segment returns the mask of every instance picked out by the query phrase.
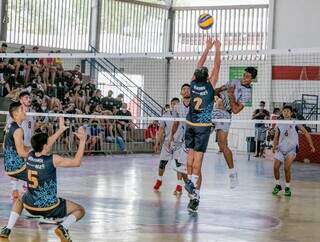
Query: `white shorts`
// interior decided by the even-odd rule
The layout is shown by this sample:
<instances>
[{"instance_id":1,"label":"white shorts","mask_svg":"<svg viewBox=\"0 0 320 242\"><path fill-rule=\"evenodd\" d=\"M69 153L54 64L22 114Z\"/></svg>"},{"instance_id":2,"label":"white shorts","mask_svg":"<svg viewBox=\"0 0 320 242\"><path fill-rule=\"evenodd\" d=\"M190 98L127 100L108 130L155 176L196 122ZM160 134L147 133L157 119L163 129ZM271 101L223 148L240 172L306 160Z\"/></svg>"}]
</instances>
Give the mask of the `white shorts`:
<instances>
[{"instance_id":1,"label":"white shorts","mask_svg":"<svg viewBox=\"0 0 320 242\"><path fill-rule=\"evenodd\" d=\"M231 114L225 110L215 109L212 114L212 119L231 119ZM230 128L231 124L230 122L213 122L216 131L217 130L222 130L227 133L228 133Z\"/></svg>"},{"instance_id":2,"label":"white shorts","mask_svg":"<svg viewBox=\"0 0 320 242\"><path fill-rule=\"evenodd\" d=\"M286 159L291 155L292 155L296 156L298 148L297 146L296 148L292 148L291 150L285 152L278 150L275 152L275 156L274 157L275 159L280 161L281 162L285 162Z\"/></svg>"},{"instance_id":3,"label":"white shorts","mask_svg":"<svg viewBox=\"0 0 320 242\"><path fill-rule=\"evenodd\" d=\"M173 143L169 149L168 145L166 141L162 146L161 152L160 155L160 160L168 161L173 160L180 160L180 156L182 152L181 152L183 148L183 143Z\"/></svg>"}]
</instances>

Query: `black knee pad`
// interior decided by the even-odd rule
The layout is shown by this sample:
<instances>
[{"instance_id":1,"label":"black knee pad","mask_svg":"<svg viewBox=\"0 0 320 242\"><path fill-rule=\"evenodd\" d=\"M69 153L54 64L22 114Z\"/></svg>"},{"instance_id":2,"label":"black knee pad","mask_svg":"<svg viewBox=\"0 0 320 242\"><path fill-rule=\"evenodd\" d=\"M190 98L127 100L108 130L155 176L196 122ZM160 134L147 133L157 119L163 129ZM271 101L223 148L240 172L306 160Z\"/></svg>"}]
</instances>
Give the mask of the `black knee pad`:
<instances>
[{"instance_id":1,"label":"black knee pad","mask_svg":"<svg viewBox=\"0 0 320 242\"><path fill-rule=\"evenodd\" d=\"M181 166L183 164L181 163L177 160L175 160L176 166L177 168Z\"/></svg>"},{"instance_id":2,"label":"black knee pad","mask_svg":"<svg viewBox=\"0 0 320 242\"><path fill-rule=\"evenodd\" d=\"M166 166L168 162L168 160L161 160L159 166L160 169L165 169Z\"/></svg>"}]
</instances>

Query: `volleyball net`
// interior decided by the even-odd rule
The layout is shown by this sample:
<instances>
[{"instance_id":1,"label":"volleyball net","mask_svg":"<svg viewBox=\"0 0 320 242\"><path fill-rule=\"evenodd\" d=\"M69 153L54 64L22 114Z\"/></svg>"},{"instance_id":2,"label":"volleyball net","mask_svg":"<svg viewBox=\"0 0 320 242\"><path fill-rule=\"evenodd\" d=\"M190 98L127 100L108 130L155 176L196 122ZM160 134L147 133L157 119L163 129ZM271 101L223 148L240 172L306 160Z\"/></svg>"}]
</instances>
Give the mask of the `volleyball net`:
<instances>
[{"instance_id":1,"label":"volleyball net","mask_svg":"<svg viewBox=\"0 0 320 242\"><path fill-rule=\"evenodd\" d=\"M191 80L200 53L170 53L162 54L156 53L134 54L70 53L49 54L45 53L29 54L0 54L2 60L0 64L1 92L4 101L18 100L20 92L25 91L31 92L31 106L37 125L36 129L54 132L57 125L57 117L62 115L71 128L65 134L57 149L72 151L76 144L71 133L82 125L88 127L88 151L108 153L125 152L152 152L160 122L186 121L183 118L162 117L166 104L170 104L170 100L175 97L181 99L180 92L181 86ZM252 99L245 103L245 108L238 114L234 114L231 119L221 119L212 121L231 123L229 134L229 145L236 150L248 151L247 141L254 138L257 126L264 127L266 132L265 139L272 145L272 135L269 134L276 123L303 124L311 133L319 132L319 123L320 63L320 49L309 49L307 50L287 50L223 52L218 87L230 81L242 78L246 67L256 67L258 74L252 85ZM294 108L294 116L292 120L280 120L281 110L286 103ZM260 102L266 103L263 109L270 113L262 119L252 119L253 113L261 111ZM210 71L213 64L214 51L205 64ZM1 116L5 117L8 106L3 101ZM217 149L215 138L211 138L209 149Z\"/></svg>"}]
</instances>

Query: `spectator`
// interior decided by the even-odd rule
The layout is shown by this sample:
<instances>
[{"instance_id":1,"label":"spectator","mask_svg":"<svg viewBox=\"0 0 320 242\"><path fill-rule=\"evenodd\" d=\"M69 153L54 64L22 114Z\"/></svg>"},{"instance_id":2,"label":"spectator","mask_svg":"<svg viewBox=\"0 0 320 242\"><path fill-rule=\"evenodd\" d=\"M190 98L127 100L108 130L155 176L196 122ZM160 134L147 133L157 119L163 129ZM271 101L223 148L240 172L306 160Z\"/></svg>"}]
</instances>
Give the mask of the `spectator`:
<instances>
[{"instance_id":1,"label":"spectator","mask_svg":"<svg viewBox=\"0 0 320 242\"><path fill-rule=\"evenodd\" d=\"M5 83L4 76L5 69L6 65L5 60L4 58L0 58L0 83L3 84ZM6 53L7 48L7 44L6 43L2 43L0 50L0 53ZM7 93L8 93L11 91L9 90Z\"/></svg>"},{"instance_id":2,"label":"spectator","mask_svg":"<svg viewBox=\"0 0 320 242\"><path fill-rule=\"evenodd\" d=\"M91 124L89 126L89 137L87 141L87 142L89 153L90 154L96 146L97 144L100 148L101 147L102 135L102 133L103 129L100 128L99 121L97 120L92 120Z\"/></svg>"},{"instance_id":3,"label":"spectator","mask_svg":"<svg viewBox=\"0 0 320 242\"><path fill-rule=\"evenodd\" d=\"M121 119L123 120L119 120L116 122L117 128L117 130L121 137L125 139L124 136L124 131L129 131L133 127L132 125L132 121L129 119ZM116 116L132 116L131 112L128 110L127 109L127 104L125 103L123 103L121 110L119 110L116 114Z\"/></svg>"},{"instance_id":4,"label":"spectator","mask_svg":"<svg viewBox=\"0 0 320 242\"><path fill-rule=\"evenodd\" d=\"M255 133L256 149L256 153L255 157L259 157L262 155L261 152L261 143L265 141L266 140L266 136L267 128L265 124L261 123L256 123L255 126ZM260 101L259 108L255 110L252 116L252 119L255 120L266 120L270 118L270 115L269 111L265 109L265 103L264 101Z\"/></svg>"},{"instance_id":5,"label":"spectator","mask_svg":"<svg viewBox=\"0 0 320 242\"><path fill-rule=\"evenodd\" d=\"M150 143L155 143L156 137L156 135L159 129L159 125L157 121L153 121L144 132L144 134L145 142Z\"/></svg>"},{"instance_id":6,"label":"spectator","mask_svg":"<svg viewBox=\"0 0 320 242\"><path fill-rule=\"evenodd\" d=\"M108 111L114 112L115 100L112 96L113 96L113 91L111 90L109 90L107 97L102 98L101 102L103 107L106 110L110 110Z\"/></svg>"}]
</instances>

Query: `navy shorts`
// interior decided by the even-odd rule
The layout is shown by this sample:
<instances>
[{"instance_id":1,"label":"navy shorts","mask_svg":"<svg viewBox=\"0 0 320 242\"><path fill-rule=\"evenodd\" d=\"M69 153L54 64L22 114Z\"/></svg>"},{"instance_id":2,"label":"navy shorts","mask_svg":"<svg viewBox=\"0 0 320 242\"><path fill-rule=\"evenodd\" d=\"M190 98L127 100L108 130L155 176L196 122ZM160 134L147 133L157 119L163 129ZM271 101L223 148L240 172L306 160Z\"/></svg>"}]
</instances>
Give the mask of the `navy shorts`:
<instances>
[{"instance_id":1,"label":"navy shorts","mask_svg":"<svg viewBox=\"0 0 320 242\"><path fill-rule=\"evenodd\" d=\"M67 209L66 200L62 198L59 198L60 202L58 206L50 210L44 211L38 211L31 209L25 208L31 215L36 216L41 216L45 218L50 218L54 219L63 218L67 216ZM24 200L23 197L22 200Z\"/></svg>"},{"instance_id":2,"label":"navy shorts","mask_svg":"<svg viewBox=\"0 0 320 242\"><path fill-rule=\"evenodd\" d=\"M185 140L186 148L191 149L192 149L197 152L201 152L205 153L206 152L210 136L212 127L210 126L191 126L187 124L187 126L185 136Z\"/></svg>"}]
</instances>

